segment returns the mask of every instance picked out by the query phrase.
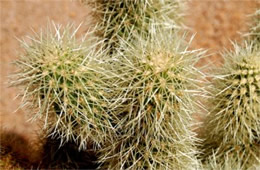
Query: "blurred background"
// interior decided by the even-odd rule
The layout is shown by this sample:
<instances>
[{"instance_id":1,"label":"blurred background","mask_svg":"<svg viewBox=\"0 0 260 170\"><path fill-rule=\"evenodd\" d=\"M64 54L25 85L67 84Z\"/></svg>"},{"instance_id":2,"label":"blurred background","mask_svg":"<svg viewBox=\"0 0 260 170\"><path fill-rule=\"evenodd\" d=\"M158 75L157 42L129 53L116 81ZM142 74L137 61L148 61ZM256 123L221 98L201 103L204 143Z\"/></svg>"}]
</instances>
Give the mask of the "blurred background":
<instances>
[{"instance_id":1,"label":"blurred background","mask_svg":"<svg viewBox=\"0 0 260 170\"><path fill-rule=\"evenodd\" d=\"M11 63L20 56L17 55L22 51L16 38L22 39L28 35L33 35L33 30L38 33L41 28L45 28L49 19L61 24L73 23L78 24L84 21L81 32L83 32L87 30L91 21L91 17L89 13L91 9L87 6L83 6L78 0L0 0L0 9L1 13L0 20L0 44L1 48L0 63L0 132L11 132L22 136L25 141L37 140L37 130L39 129L35 123L28 122L26 116L27 110L19 109L15 112L19 105L19 99L14 99L17 93L17 89L13 88L9 88L7 83L8 77L15 69ZM185 13L184 22L190 29L192 33L196 33L195 38L190 48L195 49L202 48L207 49L210 56L202 60L199 65L203 65L212 62L216 65L221 65L222 60L219 54L225 48L232 48L230 40L241 42L240 33L246 33L251 22L250 14L254 13L257 8L260 8L260 1L256 0L189 0ZM29 143L28 149L33 150Z\"/></svg>"}]
</instances>

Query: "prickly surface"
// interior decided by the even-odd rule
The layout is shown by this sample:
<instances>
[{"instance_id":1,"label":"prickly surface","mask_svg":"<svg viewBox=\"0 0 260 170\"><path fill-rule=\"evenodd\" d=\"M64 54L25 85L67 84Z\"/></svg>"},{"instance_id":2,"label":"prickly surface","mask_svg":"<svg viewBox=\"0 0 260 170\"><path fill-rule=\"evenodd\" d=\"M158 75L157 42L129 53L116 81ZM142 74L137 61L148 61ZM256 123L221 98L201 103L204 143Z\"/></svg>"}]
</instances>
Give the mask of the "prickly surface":
<instances>
[{"instance_id":1,"label":"prickly surface","mask_svg":"<svg viewBox=\"0 0 260 170\"><path fill-rule=\"evenodd\" d=\"M28 107L32 109L33 114L32 119L36 119L44 121L44 126L52 135L60 137L62 143L71 140L78 142L80 147L84 147L89 140L98 145L104 141L110 139L107 137L111 135L112 129L109 121L110 117L104 109L106 105L104 94L110 90L106 90L107 84L104 79L106 73L99 71L100 62L98 58L104 52L97 49L102 43L93 36L93 32L89 32L84 35L82 39L77 39L75 35L79 27L75 28L72 24L65 27L49 24L46 30L30 38L31 42L21 41L25 51L16 63L18 69L17 73L12 75L12 85L21 87L22 107Z\"/></svg>"},{"instance_id":2,"label":"prickly surface","mask_svg":"<svg viewBox=\"0 0 260 170\"><path fill-rule=\"evenodd\" d=\"M258 9L253 16L254 23L253 23L249 33L250 37L250 39L260 46L260 9Z\"/></svg>"},{"instance_id":3,"label":"prickly surface","mask_svg":"<svg viewBox=\"0 0 260 170\"><path fill-rule=\"evenodd\" d=\"M93 6L93 16L97 19L99 30L97 34L106 39L112 52L119 41L119 37L125 39L131 39L130 36L133 32L145 33L149 33L149 26L152 22L156 25L163 25L167 27L175 28L179 25L181 16L181 10L180 6L184 3L178 0L90 0L92 1L85 1Z\"/></svg>"},{"instance_id":4,"label":"prickly surface","mask_svg":"<svg viewBox=\"0 0 260 170\"><path fill-rule=\"evenodd\" d=\"M260 148L256 146L251 146L250 148L246 148L246 147L242 145L234 147L229 145L230 146L225 146L226 149L222 149L224 148L223 146L221 151L218 152L226 152L226 154L219 156L217 156L218 153L216 152L208 159L206 163L202 164L201 168L199 169L208 170L222 169L225 170L248 170L246 169L253 170L258 170L260 167L259 163L256 163L255 155L254 154L253 155L251 150L257 150ZM223 159L226 161L222 162L218 160ZM231 151L231 148L233 148L233 151ZM240 156L238 158L238 155L242 155Z\"/></svg>"},{"instance_id":5,"label":"prickly surface","mask_svg":"<svg viewBox=\"0 0 260 170\"><path fill-rule=\"evenodd\" d=\"M210 112L204 126L205 130L203 133L205 140L203 144L204 153L203 157L205 160L212 159L213 152L218 167L230 167L230 169L234 168L239 165L241 169L247 169L254 166L260 166L260 87L260 48L254 47L253 43L249 44L245 43L243 47L234 44L235 52L229 52L224 55L225 63L219 75L215 75L213 82L212 97L211 103L212 103Z\"/></svg>"},{"instance_id":6,"label":"prickly surface","mask_svg":"<svg viewBox=\"0 0 260 170\"><path fill-rule=\"evenodd\" d=\"M100 168L115 169L193 169L198 165L195 156L194 142L196 139L191 129L191 114L195 112L197 106L192 98L197 95L201 94L197 85L200 80L194 80L195 76L201 76L194 66L196 62L200 57L202 53L197 53L193 51L187 51L187 47L182 45L184 37L180 37L171 30L158 28L152 29L153 35L141 37L138 33L136 39L132 44L126 41L119 46L125 50L113 59L118 61L114 63L118 77L115 90L118 95L115 100L113 112L117 117L116 125L118 136L121 136L118 141L102 149L100 160L104 165Z\"/></svg>"}]
</instances>

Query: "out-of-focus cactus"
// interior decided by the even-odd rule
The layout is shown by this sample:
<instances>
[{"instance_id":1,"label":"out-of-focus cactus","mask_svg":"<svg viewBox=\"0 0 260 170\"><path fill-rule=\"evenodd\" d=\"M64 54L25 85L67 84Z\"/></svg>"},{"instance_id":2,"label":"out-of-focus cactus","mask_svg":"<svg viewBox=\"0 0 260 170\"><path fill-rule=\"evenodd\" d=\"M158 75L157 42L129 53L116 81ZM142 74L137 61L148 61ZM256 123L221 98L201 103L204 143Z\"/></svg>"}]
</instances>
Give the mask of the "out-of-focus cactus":
<instances>
[{"instance_id":1,"label":"out-of-focus cactus","mask_svg":"<svg viewBox=\"0 0 260 170\"><path fill-rule=\"evenodd\" d=\"M195 112L199 104L193 100L195 96L203 95L203 88L199 88L198 84L203 75L193 66L203 53L194 51L188 51L184 41L185 37L180 37L172 30L159 27L152 27L150 36L145 35L134 34L136 40L131 43L123 40L120 46L123 50L117 50L122 52L117 54L114 58L114 71L118 77L114 90L118 94L117 98L113 99L114 103L110 105L113 113L117 118L115 125L119 137L118 141L103 148L100 155L101 168L114 169L195 169L198 164L195 154L194 142L196 141L195 135L191 130L191 114Z\"/></svg>"},{"instance_id":2,"label":"out-of-focus cactus","mask_svg":"<svg viewBox=\"0 0 260 170\"><path fill-rule=\"evenodd\" d=\"M247 169L256 167L260 167L260 87L260 52L259 47L255 47L253 43L245 43L242 47L235 44L234 47L234 52L228 52L223 55L225 61L224 66L220 69L219 74L215 74L213 81L212 97L211 102L211 109L204 126L204 139L203 148L204 152L203 159L207 162L212 162L214 160L216 167L220 167L224 169Z\"/></svg>"},{"instance_id":3,"label":"out-of-focus cactus","mask_svg":"<svg viewBox=\"0 0 260 170\"><path fill-rule=\"evenodd\" d=\"M255 45L256 43L259 47L260 45L260 9L258 9L253 16L253 23L251 27L250 32L248 34L250 38L251 41L255 41Z\"/></svg>"},{"instance_id":4,"label":"out-of-focus cactus","mask_svg":"<svg viewBox=\"0 0 260 170\"><path fill-rule=\"evenodd\" d=\"M253 170L257 170L260 168L259 164L255 164L255 158L253 158L253 155L243 149L241 150L237 150L237 154L249 154L248 157L238 157L234 155L236 154L230 154L223 155L225 160L225 161L221 163L217 160L220 158L216 158L216 153L215 153L207 160L206 164L201 164L200 170L214 170L218 169L225 170L237 170L246 169ZM246 158L249 162L248 163L252 165L248 168L245 168L244 164L242 163L246 162L242 159ZM254 149L260 149L258 148L251 148Z\"/></svg>"},{"instance_id":5,"label":"out-of-focus cactus","mask_svg":"<svg viewBox=\"0 0 260 170\"><path fill-rule=\"evenodd\" d=\"M33 146L32 143L36 141L33 141L27 142L25 138L25 137L8 130L6 131L1 128L0 131L0 169L14 169L18 170L29 169L32 167L36 167L34 165L39 161L40 155L38 152L38 148L37 146ZM30 152L27 151L30 150Z\"/></svg>"},{"instance_id":6,"label":"out-of-focus cactus","mask_svg":"<svg viewBox=\"0 0 260 170\"><path fill-rule=\"evenodd\" d=\"M105 61L98 60L104 52L98 47L102 46L102 41L97 40L91 31L86 33L82 39L77 39L76 34L78 29L71 24L64 28L58 25L53 24L53 26L49 24L49 26L45 31L30 38L31 42L22 41L25 52L16 63L18 70L13 76L11 84L22 88L21 94L23 103L22 106L27 106L32 108L35 115L32 119L37 118L44 121L44 126L48 131L52 135L60 137L62 142L70 140L78 142L82 148L89 141L93 142L98 145L107 140L110 140L113 132L109 114L107 114L105 93L109 93L109 84L105 81L108 75L100 65Z\"/></svg>"},{"instance_id":7,"label":"out-of-focus cactus","mask_svg":"<svg viewBox=\"0 0 260 170\"><path fill-rule=\"evenodd\" d=\"M162 25L165 27L177 28L180 24L181 16L182 16L181 12L184 1L176 0L82 0L91 5L93 9L93 16L97 21L99 30L96 32L99 36L106 39L108 43L107 44L111 52L115 52L114 51L119 41L119 38L122 38L126 40L132 40L131 34L134 32L143 33L141 34L149 33L149 26L152 23L156 25Z\"/></svg>"}]
</instances>

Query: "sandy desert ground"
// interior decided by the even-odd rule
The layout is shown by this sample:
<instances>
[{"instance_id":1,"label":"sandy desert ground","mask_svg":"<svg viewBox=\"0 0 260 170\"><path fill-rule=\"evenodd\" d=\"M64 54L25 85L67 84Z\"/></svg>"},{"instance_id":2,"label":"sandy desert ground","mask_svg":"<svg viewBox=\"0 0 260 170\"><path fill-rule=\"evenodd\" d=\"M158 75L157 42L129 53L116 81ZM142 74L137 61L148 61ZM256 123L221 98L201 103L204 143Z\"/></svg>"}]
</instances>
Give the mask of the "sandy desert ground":
<instances>
[{"instance_id":1,"label":"sandy desert ground","mask_svg":"<svg viewBox=\"0 0 260 170\"><path fill-rule=\"evenodd\" d=\"M89 11L91 7L84 7L78 0L0 0L0 9L1 13L0 20L0 44L1 48L0 63L0 126L1 131L7 131L20 135L27 141L37 140L37 136L35 132L39 131L39 127L34 123L27 121L26 113L31 112L23 109L19 109L15 112L19 105L19 99L14 99L18 91L16 88L9 88L7 83L8 77L15 69L11 62L18 58L21 51L19 44L16 38L22 38L32 34L31 28L37 32L42 28L44 28L49 19L61 24L73 23L78 24L85 20L81 32L87 30L90 19ZM208 53L212 55L202 60L199 65L203 65L212 62L217 65L221 65L222 59L218 53L225 48L232 48L230 40L241 42L240 33L246 32L251 21L248 15L253 13L256 8L260 8L260 3L256 0L191 0L188 4L188 8L186 9L185 24L190 28L192 33L197 33L192 45L193 49L201 48L208 49ZM26 149L32 148L29 143Z\"/></svg>"}]
</instances>

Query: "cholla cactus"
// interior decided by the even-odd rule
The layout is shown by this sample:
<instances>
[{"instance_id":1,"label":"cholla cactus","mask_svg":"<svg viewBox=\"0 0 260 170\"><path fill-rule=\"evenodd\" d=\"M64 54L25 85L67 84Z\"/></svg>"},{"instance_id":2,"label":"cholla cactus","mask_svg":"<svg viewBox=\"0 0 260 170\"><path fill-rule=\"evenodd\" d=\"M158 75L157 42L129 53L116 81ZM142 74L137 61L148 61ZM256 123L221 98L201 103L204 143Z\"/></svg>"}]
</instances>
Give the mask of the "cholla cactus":
<instances>
[{"instance_id":1,"label":"cholla cactus","mask_svg":"<svg viewBox=\"0 0 260 170\"><path fill-rule=\"evenodd\" d=\"M53 24L53 29L51 25L43 32L31 38L31 43L22 42L25 52L16 63L19 69L17 73L13 75L12 85L22 87L22 96L23 104L35 109L35 115L33 118L37 117L45 122L43 127L47 128L52 135L56 135L61 138L61 142L72 140L79 142L80 146L84 147L89 140L98 145L104 141L110 140L109 136L112 135L113 131L110 121L110 117L105 109L106 105L105 93L109 93L109 85L105 81L107 73L100 69L103 61L99 60L100 55L105 52L96 47L102 46L102 42L93 36L93 32L89 32L80 40L77 39L75 34L79 28L74 28L71 24L64 28Z\"/></svg>"},{"instance_id":2,"label":"cholla cactus","mask_svg":"<svg viewBox=\"0 0 260 170\"><path fill-rule=\"evenodd\" d=\"M149 32L149 25L152 23L162 25L166 27L172 27L176 28L178 24L179 26L181 15L181 6L183 5L183 1L177 0L91 0L87 2L93 6L93 12L94 18L97 18L99 24L99 28L98 35L106 39L108 43L108 47L111 49L111 53L115 48L116 44L118 43L119 37L125 39L131 39L131 33L136 31L136 32L144 34Z\"/></svg>"},{"instance_id":3,"label":"cholla cactus","mask_svg":"<svg viewBox=\"0 0 260 170\"><path fill-rule=\"evenodd\" d=\"M101 150L100 162L102 162L102 168L111 169L193 169L197 166L197 161L195 157L194 141L196 141L194 134L191 130L191 115L197 107L193 97L201 94L198 85L199 80L197 76L202 76L194 66L196 62L202 54L187 50L188 47L183 45L185 37L180 37L171 30L163 29L156 27L156 29L151 29L152 34L141 36L137 34L133 43L125 41L119 46L125 50L113 59L116 60L114 68L118 76L118 79L115 90L119 94L115 100L113 112L117 117L116 127L120 137L116 143L111 144Z\"/></svg>"},{"instance_id":4,"label":"cholla cactus","mask_svg":"<svg viewBox=\"0 0 260 170\"><path fill-rule=\"evenodd\" d=\"M215 161L219 167L222 167L228 169L234 169L239 165L241 170L256 166L260 167L260 87L260 52L259 47L254 47L253 43L249 44L245 43L244 48L234 44L235 50L234 52L230 52L224 55L225 63L221 70L221 74L216 76L213 82L214 88L212 92L212 109L209 114L204 127L205 128L204 135L205 140L203 148L205 154L203 159L213 159L211 155L214 153Z\"/></svg>"},{"instance_id":5,"label":"cholla cactus","mask_svg":"<svg viewBox=\"0 0 260 170\"><path fill-rule=\"evenodd\" d=\"M251 28L249 33L250 37L250 39L260 46L260 9L258 9L255 13L253 17L254 17L254 23Z\"/></svg>"},{"instance_id":6,"label":"cholla cactus","mask_svg":"<svg viewBox=\"0 0 260 170\"><path fill-rule=\"evenodd\" d=\"M225 160L225 161L220 163L219 161L220 157L217 158L215 153L209 157L206 164L201 164L203 165L199 168L201 169L210 170L222 169L220 170L237 170L246 169L253 170L257 170L260 168L259 164L255 164L255 159L253 154L251 154L249 150L247 150L244 148L238 149L237 147L236 154L229 154L228 151L225 155L221 155L224 157L220 158ZM245 168L244 164L245 160L246 159L251 166L249 168ZM238 154L245 155L240 157L235 156ZM254 148L250 148L253 149L260 149L256 147Z\"/></svg>"}]
</instances>

